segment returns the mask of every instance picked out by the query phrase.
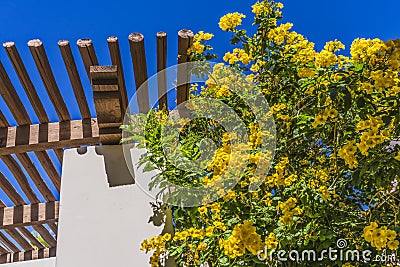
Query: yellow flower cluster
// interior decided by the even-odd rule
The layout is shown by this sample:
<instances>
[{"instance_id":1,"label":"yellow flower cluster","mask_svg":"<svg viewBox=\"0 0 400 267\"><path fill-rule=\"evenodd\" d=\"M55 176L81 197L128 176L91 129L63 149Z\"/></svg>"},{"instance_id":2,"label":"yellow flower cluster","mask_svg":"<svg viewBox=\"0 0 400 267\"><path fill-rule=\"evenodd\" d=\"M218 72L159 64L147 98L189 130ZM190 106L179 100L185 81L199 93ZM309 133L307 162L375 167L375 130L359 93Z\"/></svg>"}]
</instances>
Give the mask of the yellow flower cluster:
<instances>
[{"instance_id":1,"label":"yellow flower cluster","mask_svg":"<svg viewBox=\"0 0 400 267\"><path fill-rule=\"evenodd\" d=\"M331 193L326 186L322 186L317 190L321 195L323 200L330 200L331 198ZM332 192L333 194L335 193L333 192Z\"/></svg>"},{"instance_id":2,"label":"yellow flower cluster","mask_svg":"<svg viewBox=\"0 0 400 267\"><path fill-rule=\"evenodd\" d=\"M358 166L358 162L356 158L355 154L357 150L357 147L355 146L353 141L350 141L339 150L338 155L341 158L347 163L352 170Z\"/></svg>"},{"instance_id":3,"label":"yellow flower cluster","mask_svg":"<svg viewBox=\"0 0 400 267\"><path fill-rule=\"evenodd\" d=\"M333 41L331 41L326 43L324 47L324 50L331 52L336 52L342 49L345 49L345 45L341 42L337 40Z\"/></svg>"},{"instance_id":4,"label":"yellow flower cluster","mask_svg":"<svg viewBox=\"0 0 400 267\"><path fill-rule=\"evenodd\" d=\"M315 170L314 168L310 168L306 171L308 172L312 175L310 176L316 177L310 181L309 180L308 187L312 188L316 188L320 183L324 183L328 181L330 178L329 174L324 170Z\"/></svg>"},{"instance_id":5,"label":"yellow flower cluster","mask_svg":"<svg viewBox=\"0 0 400 267\"><path fill-rule=\"evenodd\" d=\"M249 64L251 60L251 56L244 51L243 49L235 48L232 53L228 52L224 55L223 60L228 63L230 64L234 64L238 62L242 62L244 65L248 65Z\"/></svg>"},{"instance_id":6,"label":"yellow flower cluster","mask_svg":"<svg viewBox=\"0 0 400 267\"><path fill-rule=\"evenodd\" d=\"M313 121L312 125L314 128L324 124L330 117L332 121L336 121L338 115L338 111L335 109L325 109L324 111L319 114L314 118L314 123Z\"/></svg>"},{"instance_id":7,"label":"yellow flower cluster","mask_svg":"<svg viewBox=\"0 0 400 267\"><path fill-rule=\"evenodd\" d=\"M222 17L221 18L219 22L219 26L223 31L231 30L242 24L242 19L246 17L245 15L237 12L233 12L235 13L229 13L225 15Z\"/></svg>"},{"instance_id":8,"label":"yellow flower cluster","mask_svg":"<svg viewBox=\"0 0 400 267\"><path fill-rule=\"evenodd\" d=\"M282 45L285 41L286 40L289 44L291 41L289 39L289 32L293 25L292 23L286 23L280 25L274 29L271 30L268 34L268 39L275 43L277 45ZM294 39L295 38L290 38L290 39Z\"/></svg>"},{"instance_id":9,"label":"yellow flower cluster","mask_svg":"<svg viewBox=\"0 0 400 267\"><path fill-rule=\"evenodd\" d=\"M214 35L210 33L206 33L203 31L199 31L194 37L194 41L204 41L202 40L206 41L211 40L214 36Z\"/></svg>"},{"instance_id":10,"label":"yellow flower cluster","mask_svg":"<svg viewBox=\"0 0 400 267\"><path fill-rule=\"evenodd\" d=\"M214 35L210 33L206 33L203 31L199 31L194 37L194 41L192 45L189 48L187 52L189 53L187 54L193 53L197 53L201 54L205 51L206 47L203 43L203 41L207 41L212 39Z\"/></svg>"},{"instance_id":11,"label":"yellow flower cluster","mask_svg":"<svg viewBox=\"0 0 400 267\"><path fill-rule=\"evenodd\" d=\"M338 58L334 53L327 50L322 50L321 52L316 54L315 62L315 66L318 68L325 68L329 67L338 63Z\"/></svg>"},{"instance_id":12,"label":"yellow flower cluster","mask_svg":"<svg viewBox=\"0 0 400 267\"><path fill-rule=\"evenodd\" d=\"M309 78L313 77L316 73L315 71L309 68L303 67L305 68L300 68L298 71L298 76L301 78Z\"/></svg>"},{"instance_id":13,"label":"yellow flower cluster","mask_svg":"<svg viewBox=\"0 0 400 267\"><path fill-rule=\"evenodd\" d=\"M276 164L275 169L275 173L272 175L267 177L267 183L271 186L281 187L282 186L289 186L296 181L297 181L297 175L293 174L286 176L287 174L286 167L289 163L289 159L285 156L281 161Z\"/></svg>"},{"instance_id":14,"label":"yellow flower cluster","mask_svg":"<svg viewBox=\"0 0 400 267\"><path fill-rule=\"evenodd\" d=\"M205 45L200 42L201 41L197 41L195 42L190 46L188 50L188 54L193 53L199 53L199 54L203 53L205 49Z\"/></svg>"},{"instance_id":15,"label":"yellow flower cluster","mask_svg":"<svg viewBox=\"0 0 400 267\"><path fill-rule=\"evenodd\" d=\"M261 236L256 232L256 228L251 221L244 221L243 225L242 223L235 226L230 237L226 240L220 238L219 244L220 248L224 250L225 255L229 256L231 258L235 258L244 255L246 249L254 255L258 255L256 254L264 248L262 243Z\"/></svg>"},{"instance_id":16,"label":"yellow flower cluster","mask_svg":"<svg viewBox=\"0 0 400 267\"><path fill-rule=\"evenodd\" d=\"M297 201L296 198L290 197L287 201L283 202L279 201L277 206L276 208L277 210L281 210L283 215L280 219L280 223L285 226L291 224L295 215L299 215L303 212L301 208L297 206L296 205Z\"/></svg>"},{"instance_id":17,"label":"yellow flower cluster","mask_svg":"<svg viewBox=\"0 0 400 267\"><path fill-rule=\"evenodd\" d=\"M156 267L160 266L160 259L165 253L166 242L170 240L171 240L171 236L168 232L166 234L158 236L151 237L150 239L146 240L144 240L141 244L141 250L145 251L147 253L150 251L155 249L155 250L150 258L149 262L151 267Z\"/></svg>"},{"instance_id":18,"label":"yellow flower cluster","mask_svg":"<svg viewBox=\"0 0 400 267\"><path fill-rule=\"evenodd\" d=\"M363 155L368 156L368 150L382 143L386 140L390 140L390 132L387 130L378 131L380 127L384 126L382 118L369 116L369 120L363 120L358 123L356 127L356 131L370 130L362 133L360 140L361 141L357 146L360 151Z\"/></svg>"},{"instance_id":19,"label":"yellow flower cluster","mask_svg":"<svg viewBox=\"0 0 400 267\"><path fill-rule=\"evenodd\" d=\"M397 250L399 245L399 241L397 239L396 241L397 233L393 230L387 229L387 227L381 227L379 228L377 223L375 222L371 222L370 225L365 227L363 233L364 231L363 236L366 241L370 243L374 247L380 250L386 247L390 249L391 250Z\"/></svg>"},{"instance_id":20,"label":"yellow flower cluster","mask_svg":"<svg viewBox=\"0 0 400 267\"><path fill-rule=\"evenodd\" d=\"M277 238L276 238L274 233L271 232L265 239L265 245L266 245L268 249L276 249L278 246L279 242Z\"/></svg>"}]
</instances>

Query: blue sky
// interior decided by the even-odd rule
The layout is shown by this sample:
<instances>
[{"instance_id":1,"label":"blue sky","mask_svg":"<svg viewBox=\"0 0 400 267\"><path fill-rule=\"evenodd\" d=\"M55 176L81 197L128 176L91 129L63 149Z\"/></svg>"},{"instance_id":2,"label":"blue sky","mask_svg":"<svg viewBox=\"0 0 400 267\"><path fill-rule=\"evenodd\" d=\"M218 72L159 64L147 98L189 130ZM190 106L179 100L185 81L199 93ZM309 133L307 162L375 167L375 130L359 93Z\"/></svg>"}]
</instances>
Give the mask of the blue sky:
<instances>
[{"instance_id":1,"label":"blue sky","mask_svg":"<svg viewBox=\"0 0 400 267\"><path fill-rule=\"evenodd\" d=\"M128 94L132 96L134 83L127 38L130 32L142 32L145 36L146 50L150 75L155 74L155 32L164 31L169 34L169 49L168 66L176 63L176 34L178 30L186 28L195 31L204 30L216 34L212 43L217 53L222 54L230 49L227 41L230 35L221 31L218 27L219 18L226 13L238 11L246 14L245 27L251 27L251 5L255 2L242 0L164 1L91 1L73 0L67 1L41 0L37 1L13 0L0 0L0 42L15 41L19 51L52 121L57 121L57 116L46 93L26 44L31 39L38 38L43 41L58 83L73 119L79 119L80 115L72 91L56 42L61 39L70 40L88 99L91 99L91 89L75 44L78 38L92 38L101 65L110 65L106 38L112 35L119 37L126 77ZM284 19L295 24L294 29L316 43L318 49L322 48L325 42L336 38L342 40L348 47L355 37L380 38L386 40L400 37L400 21L397 14L400 4L398 0L381 1L343 0L328 1L324 0L285 0ZM24 102L34 122L38 121L32 110L4 51L0 48L0 59L5 66L21 98ZM0 96L0 108L12 124L16 124L9 112ZM11 203L0 189L0 198L7 204ZM1 162L0 168L8 177L12 177ZM93 105L90 105L92 114L95 114ZM47 176L43 174L47 181Z\"/></svg>"}]
</instances>

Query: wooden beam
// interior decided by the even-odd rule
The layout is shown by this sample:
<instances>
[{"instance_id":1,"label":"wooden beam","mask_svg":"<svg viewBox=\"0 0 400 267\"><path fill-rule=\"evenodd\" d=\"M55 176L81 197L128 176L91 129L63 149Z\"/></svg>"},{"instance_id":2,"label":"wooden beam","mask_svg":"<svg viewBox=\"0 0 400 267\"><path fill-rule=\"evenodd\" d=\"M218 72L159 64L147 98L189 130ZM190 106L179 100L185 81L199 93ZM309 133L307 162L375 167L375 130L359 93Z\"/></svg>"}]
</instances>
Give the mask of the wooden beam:
<instances>
[{"instance_id":1,"label":"wooden beam","mask_svg":"<svg viewBox=\"0 0 400 267\"><path fill-rule=\"evenodd\" d=\"M17 159L18 159L32 180L35 184L37 188L40 192L45 200L48 201L55 201L55 198L53 194L50 190L46 183L44 181L33 162L32 161L27 153L23 153L21 154L16 154Z\"/></svg>"},{"instance_id":2,"label":"wooden beam","mask_svg":"<svg viewBox=\"0 0 400 267\"><path fill-rule=\"evenodd\" d=\"M177 103L178 105L189 99L189 95L190 81L187 66L178 66L178 75L177 80L178 84L180 84L177 88ZM193 44L193 39L194 35L192 31L188 30L180 30L178 33L178 64L186 63L189 60L187 51L189 47Z\"/></svg>"},{"instance_id":3,"label":"wooden beam","mask_svg":"<svg viewBox=\"0 0 400 267\"><path fill-rule=\"evenodd\" d=\"M60 121L67 121L71 119L66 105L61 94L52 70L46 53L43 44L40 40L36 39L28 42L28 46L40 75L44 85L58 115Z\"/></svg>"},{"instance_id":4,"label":"wooden beam","mask_svg":"<svg viewBox=\"0 0 400 267\"><path fill-rule=\"evenodd\" d=\"M96 110L99 129L100 140L102 144L119 144L123 134L119 128L123 123L122 118L124 114L122 114L121 109L120 95L118 87L118 70L117 66L91 66L90 71L91 81L95 106Z\"/></svg>"},{"instance_id":5,"label":"wooden beam","mask_svg":"<svg viewBox=\"0 0 400 267\"><path fill-rule=\"evenodd\" d=\"M55 154L58 159L61 165L63 162L63 158L64 150L61 148L57 148L59 149L54 149ZM92 127L91 125L90 127Z\"/></svg>"},{"instance_id":6,"label":"wooden beam","mask_svg":"<svg viewBox=\"0 0 400 267\"><path fill-rule=\"evenodd\" d=\"M96 118L89 121L77 120L44 124L34 124L26 126L18 126L8 127L6 131L0 129L0 156L3 155L33 151L41 151L51 149L56 149L75 146L86 145L90 144L91 145L99 144L99 132ZM83 137L83 129L87 126L92 128L92 136L88 137ZM64 134L68 132L68 136Z\"/></svg>"},{"instance_id":7,"label":"wooden beam","mask_svg":"<svg viewBox=\"0 0 400 267\"><path fill-rule=\"evenodd\" d=\"M32 225L33 229L38 232L45 242L51 247L55 247L57 243L57 242L55 239L43 225Z\"/></svg>"},{"instance_id":8,"label":"wooden beam","mask_svg":"<svg viewBox=\"0 0 400 267\"><path fill-rule=\"evenodd\" d=\"M0 93L14 117L18 124L22 125L25 124L30 124L31 122L30 118L16 91L8 75L5 70L3 65L0 60Z\"/></svg>"},{"instance_id":9,"label":"wooden beam","mask_svg":"<svg viewBox=\"0 0 400 267\"><path fill-rule=\"evenodd\" d=\"M21 205L25 204L25 202L18 192L17 192L13 186L5 177L1 171L0 174L0 187L7 195L14 204L15 205Z\"/></svg>"},{"instance_id":10,"label":"wooden beam","mask_svg":"<svg viewBox=\"0 0 400 267\"><path fill-rule=\"evenodd\" d=\"M97 66L99 65L92 40L88 39L84 38L86 39L80 39L77 41L77 45L84 64L87 75L90 81L90 67L93 66Z\"/></svg>"},{"instance_id":11,"label":"wooden beam","mask_svg":"<svg viewBox=\"0 0 400 267\"><path fill-rule=\"evenodd\" d=\"M21 250L1 232L0 233L0 241L9 249L13 252L20 252Z\"/></svg>"},{"instance_id":12,"label":"wooden beam","mask_svg":"<svg viewBox=\"0 0 400 267\"><path fill-rule=\"evenodd\" d=\"M0 245L0 255L2 254L6 254L11 252L1 244Z\"/></svg>"},{"instance_id":13,"label":"wooden beam","mask_svg":"<svg viewBox=\"0 0 400 267\"><path fill-rule=\"evenodd\" d=\"M16 179L22 190L27 197L31 203L39 203L40 201L32 189L29 183L27 178L23 172L21 168L15 159L10 155L5 155L1 157L1 158L4 163L8 168Z\"/></svg>"},{"instance_id":14,"label":"wooden beam","mask_svg":"<svg viewBox=\"0 0 400 267\"><path fill-rule=\"evenodd\" d=\"M146 57L145 53L144 36L139 33L131 33L128 38L129 39L130 49L133 67L135 80L137 99L139 108L139 112L146 113L150 110L149 101L148 86L146 82L148 78L147 69Z\"/></svg>"},{"instance_id":15,"label":"wooden beam","mask_svg":"<svg viewBox=\"0 0 400 267\"><path fill-rule=\"evenodd\" d=\"M52 247L54 248L42 248L37 250L33 250L29 251L12 253L0 255L0 264L19 262L31 260L42 259L54 257L56 256L56 247Z\"/></svg>"},{"instance_id":16,"label":"wooden beam","mask_svg":"<svg viewBox=\"0 0 400 267\"><path fill-rule=\"evenodd\" d=\"M80 111L82 119L86 119L91 118L91 115L82 84L78 71L70 46L69 41L65 40L60 40L58 44L65 66L72 86Z\"/></svg>"},{"instance_id":17,"label":"wooden beam","mask_svg":"<svg viewBox=\"0 0 400 267\"><path fill-rule=\"evenodd\" d=\"M12 237L25 251L28 251L33 249L32 245L30 245L28 241L15 229L5 229L6 233Z\"/></svg>"},{"instance_id":18,"label":"wooden beam","mask_svg":"<svg viewBox=\"0 0 400 267\"><path fill-rule=\"evenodd\" d=\"M50 122L48 116L42 103L38 95L35 87L33 84L25 66L15 45L14 42L4 42L3 46L8 56L19 79L25 92L29 99L31 104L37 115L39 120L41 123Z\"/></svg>"},{"instance_id":19,"label":"wooden beam","mask_svg":"<svg viewBox=\"0 0 400 267\"><path fill-rule=\"evenodd\" d=\"M0 208L0 229L13 229L19 227L47 224L53 223L58 221L59 215L59 201L51 201L53 202L30 204L32 205L24 205L13 207L8 207Z\"/></svg>"},{"instance_id":20,"label":"wooden beam","mask_svg":"<svg viewBox=\"0 0 400 267\"><path fill-rule=\"evenodd\" d=\"M58 225L54 222L52 223L47 223L47 224L49 227L57 237L58 233Z\"/></svg>"},{"instance_id":21,"label":"wooden beam","mask_svg":"<svg viewBox=\"0 0 400 267\"><path fill-rule=\"evenodd\" d=\"M30 241L33 245L34 246L39 249L44 248L46 247L30 232L30 231L24 227L18 227L17 229Z\"/></svg>"},{"instance_id":22,"label":"wooden beam","mask_svg":"<svg viewBox=\"0 0 400 267\"><path fill-rule=\"evenodd\" d=\"M36 151L35 154L44 169L58 192L60 192L61 181L61 177L59 173L55 167L54 164L46 151Z\"/></svg>"},{"instance_id":23,"label":"wooden beam","mask_svg":"<svg viewBox=\"0 0 400 267\"><path fill-rule=\"evenodd\" d=\"M167 60L167 34L164 32L159 32L156 34L157 52L157 67L158 77L157 75L158 81L158 93L159 109L168 109L167 87L166 82L166 72L162 70L166 70Z\"/></svg>"},{"instance_id":24,"label":"wooden beam","mask_svg":"<svg viewBox=\"0 0 400 267\"><path fill-rule=\"evenodd\" d=\"M107 39L109 51L111 59L113 65L117 66L118 83L118 87L120 95L120 99L122 116L122 121L124 118L125 112L127 111L128 107L128 99L125 82L123 67L119 44L118 39L117 37L112 36Z\"/></svg>"}]
</instances>

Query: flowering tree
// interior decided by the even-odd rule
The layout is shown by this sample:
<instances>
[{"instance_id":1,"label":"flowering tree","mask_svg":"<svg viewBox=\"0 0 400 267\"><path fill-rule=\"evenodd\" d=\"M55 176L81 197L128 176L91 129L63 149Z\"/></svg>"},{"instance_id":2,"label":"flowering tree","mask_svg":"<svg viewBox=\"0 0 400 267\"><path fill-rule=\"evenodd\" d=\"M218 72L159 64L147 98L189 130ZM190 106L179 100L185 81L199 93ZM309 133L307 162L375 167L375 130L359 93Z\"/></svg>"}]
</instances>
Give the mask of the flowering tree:
<instances>
[{"instance_id":1,"label":"flowering tree","mask_svg":"<svg viewBox=\"0 0 400 267\"><path fill-rule=\"evenodd\" d=\"M260 148L263 138L260 128L245 103L241 102L237 95L221 84L209 82L200 89L201 94L192 94L192 98L216 98L231 106L242 118L249 131L249 160L238 184L213 203L206 203L199 207L172 207L176 233L151 238L143 242L142 247L146 252L152 251L151 266L161 266L161 258L168 252L179 266L200 266L206 263L210 266L264 266L268 263L302 266L387 266L387 264L369 261L361 256L357 260L340 257L333 259L323 253L312 261L301 258L301 251L313 250L318 253L338 245L337 240L346 241L346 249L362 251L371 250L370 258L381 253L397 253L399 224L399 197L397 183L400 171L400 146L394 144L400 135L400 81L399 77L400 41L384 41L377 39L355 39L350 48L350 58L339 53L346 47L338 40L327 42L322 51L316 51L313 43L291 29L292 23L280 24L282 4L267 0L253 4L255 34L249 37L245 30L239 28L245 16L239 13L228 14L221 18L219 25L221 29L232 33L231 43L237 47L224 55L223 60L232 67L245 73L247 81L253 82L257 91L267 99L276 125L276 151L272 166L257 191L249 190L257 164L262 157L272 157ZM207 184L214 186L229 162L232 146L229 135L214 122L206 119L182 123L181 148L187 157L194 159L200 157L196 144L200 138L211 137L218 147L213 158L207 165L202 176L180 170L165 158L159 141L162 124L168 111L162 110L149 113L145 142L148 152L142 162L151 162L161 173L154 182L162 187L164 179L180 184ZM213 35L199 31L189 52L192 60L198 61L214 58L207 43ZM288 253L279 259L273 254L279 250L300 252L291 254L293 261L288 260Z\"/></svg>"}]
</instances>

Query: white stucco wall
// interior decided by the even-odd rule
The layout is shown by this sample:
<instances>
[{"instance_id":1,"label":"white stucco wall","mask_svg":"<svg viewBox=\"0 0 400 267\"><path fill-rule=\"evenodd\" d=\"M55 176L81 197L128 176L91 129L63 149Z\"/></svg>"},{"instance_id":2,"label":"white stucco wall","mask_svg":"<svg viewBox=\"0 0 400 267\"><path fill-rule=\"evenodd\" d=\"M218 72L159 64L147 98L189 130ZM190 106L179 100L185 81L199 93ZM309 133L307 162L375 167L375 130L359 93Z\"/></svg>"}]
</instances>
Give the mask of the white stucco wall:
<instances>
[{"instance_id":1,"label":"white stucco wall","mask_svg":"<svg viewBox=\"0 0 400 267\"><path fill-rule=\"evenodd\" d=\"M103 156L96 154L94 147L89 147L87 152L81 155L77 153L77 149L66 150L64 154L60 203L60 211L56 267L86 267L90 266L99 267L143 267L148 266L149 256L140 250L141 241L146 238L161 233L163 229L147 223L152 213L149 203L153 200L143 192L134 184L109 188ZM122 170L119 164L125 164L116 160L120 155L114 158L113 167L114 175L118 175L118 170ZM122 146L104 146L108 156L114 153ZM133 162L137 161L141 152L136 149L132 151ZM135 175L152 175L149 173L143 173L139 170Z\"/></svg>"}]
</instances>

